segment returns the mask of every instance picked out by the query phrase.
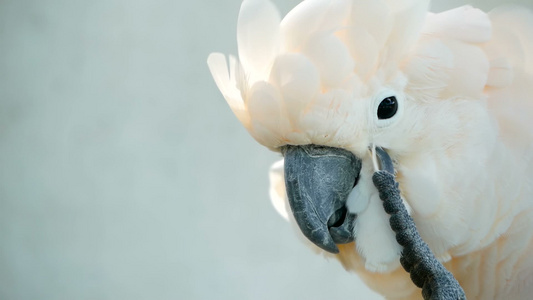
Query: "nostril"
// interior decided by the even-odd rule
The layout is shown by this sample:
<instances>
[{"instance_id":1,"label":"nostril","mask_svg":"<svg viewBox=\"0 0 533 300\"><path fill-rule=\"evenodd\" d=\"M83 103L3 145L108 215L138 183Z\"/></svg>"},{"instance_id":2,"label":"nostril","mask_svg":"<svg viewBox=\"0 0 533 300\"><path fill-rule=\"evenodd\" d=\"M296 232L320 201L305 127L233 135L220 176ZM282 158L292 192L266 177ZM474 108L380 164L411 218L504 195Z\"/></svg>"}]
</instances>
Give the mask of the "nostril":
<instances>
[{"instance_id":1,"label":"nostril","mask_svg":"<svg viewBox=\"0 0 533 300\"><path fill-rule=\"evenodd\" d=\"M330 218L328 221L328 228L335 227L340 227L344 222L346 218L347 213L347 209L345 207L341 207L343 208L338 209Z\"/></svg>"}]
</instances>

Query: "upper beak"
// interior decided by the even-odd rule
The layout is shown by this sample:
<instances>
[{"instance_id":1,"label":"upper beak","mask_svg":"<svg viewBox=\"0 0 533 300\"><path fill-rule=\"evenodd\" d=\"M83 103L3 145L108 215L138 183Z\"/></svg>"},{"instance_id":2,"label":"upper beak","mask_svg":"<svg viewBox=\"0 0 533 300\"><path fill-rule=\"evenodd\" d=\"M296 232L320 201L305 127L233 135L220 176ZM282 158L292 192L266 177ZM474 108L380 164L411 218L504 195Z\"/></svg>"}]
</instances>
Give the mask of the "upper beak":
<instances>
[{"instance_id":1,"label":"upper beak","mask_svg":"<svg viewBox=\"0 0 533 300\"><path fill-rule=\"evenodd\" d=\"M345 206L348 195L355 185L361 169L361 160L350 152L344 149L313 145L297 146L287 145L282 149L285 159L285 180L289 202L295 218L303 234L316 245L325 250L334 253L340 252L336 245L353 241L353 230L355 215L348 213Z\"/></svg>"}]
</instances>

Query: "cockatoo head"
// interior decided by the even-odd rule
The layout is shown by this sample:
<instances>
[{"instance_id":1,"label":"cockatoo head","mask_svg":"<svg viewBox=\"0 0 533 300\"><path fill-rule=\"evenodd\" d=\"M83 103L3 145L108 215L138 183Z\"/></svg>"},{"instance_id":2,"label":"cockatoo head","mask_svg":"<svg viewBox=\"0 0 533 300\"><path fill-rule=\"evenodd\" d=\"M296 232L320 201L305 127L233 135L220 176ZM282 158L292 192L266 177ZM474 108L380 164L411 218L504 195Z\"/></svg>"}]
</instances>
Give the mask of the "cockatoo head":
<instances>
[{"instance_id":1,"label":"cockatoo head","mask_svg":"<svg viewBox=\"0 0 533 300\"><path fill-rule=\"evenodd\" d=\"M229 56L229 71L224 55L217 53L211 54L207 61L215 81L234 113L251 135L261 144L284 155L287 193L295 219L306 236L320 247L331 252L338 252L336 244L352 241L353 217L346 215L345 203L348 195L359 179L363 162L371 159L369 149L373 147L383 147L395 159L405 154L415 152L433 141L430 133L439 110L444 113L450 106L440 105L424 107L424 103L434 102L446 93L448 73L442 72L450 63L448 48L433 40L422 41L421 32L424 25L429 1L411 0L379 0L375 1L355 0L307 0L300 3L281 20L279 13L269 0L245 0L241 6L237 29L239 60ZM471 93L481 93L484 83L479 87L471 88Z\"/></svg>"},{"instance_id":2,"label":"cockatoo head","mask_svg":"<svg viewBox=\"0 0 533 300\"><path fill-rule=\"evenodd\" d=\"M258 142L275 151L280 151L284 145L305 145L312 144L343 148L358 155L366 153L368 146L380 139L390 141L385 135L390 135L405 111L405 91L407 79L401 67L402 60L418 35L426 13L427 1L338 1L306 0L296 7L281 21L278 11L269 0L245 0L242 5L238 22L238 39L239 61L230 56L229 74L223 54L214 53L209 58L208 63L217 84L235 114L249 132Z\"/></svg>"}]
</instances>

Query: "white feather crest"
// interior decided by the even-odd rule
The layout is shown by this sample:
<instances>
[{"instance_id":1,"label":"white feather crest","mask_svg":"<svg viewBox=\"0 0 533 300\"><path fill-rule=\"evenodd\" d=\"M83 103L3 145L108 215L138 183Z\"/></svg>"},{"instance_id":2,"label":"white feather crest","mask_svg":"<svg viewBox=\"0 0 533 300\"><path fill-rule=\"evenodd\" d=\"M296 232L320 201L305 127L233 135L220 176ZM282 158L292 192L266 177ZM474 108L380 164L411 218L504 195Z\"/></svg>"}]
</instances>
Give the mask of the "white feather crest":
<instances>
[{"instance_id":1,"label":"white feather crest","mask_svg":"<svg viewBox=\"0 0 533 300\"><path fill-rule=\"evenodd\" d=\"M428 1L396 0L365 1L361 0L307 0L302 2L281 20L278 12L270 0L244 0L239 15L237 32L240 63L230 61L229 73L221 54L212 54L208 60L209 67L218 86L234 113L257 141L273 150L285 144L299 144L316 143L350 148L350 134L346 128L354 128L361 116L356 116L355 103L365 93L353 90L376 72L378 66L387 64L382 60L388 60L387 65L395 65L408 51L411 43L416 40L425 16ZM323 99L334 99L335 105Z\"/></svg>"},{"instance_id":2,"label":"white feather crest","mask_svg":"<svg viewBox=\"0 0 533 300\"><path fill-rule=\"evenodd\" d=\"M270 0L244 0L240 11L237 30L239 61L230 56L228 68L222 54L212 54L207 61L216 83L235 114L254 138L263 145L274 150L286 144L303 144L314 143L354 150L358 146L353 144L353 132L347 132L348 128L356 129L355 122L363 123L368 116L356 110L369 111L358 102L371 98L370 90L403 72L409 80L406 92L415 98L424 100L452 98L456 96L478 98L484 96L486 87L504 87L512 82L515 67L520 66L528 70L533 70L533 61L527 51L532 45L524 45L529 29L505 35L506 29L522 24L522 28L529 28L527 17L513 18L517 14L492 13L491 17L479 10L466 6L437 14L427 13L428 1L410 0L304 0L282 19ZM493 33L492 23L498 24L498 29ZM341 110L334 104L343 101Z\"/></svg>"}]
</instances>

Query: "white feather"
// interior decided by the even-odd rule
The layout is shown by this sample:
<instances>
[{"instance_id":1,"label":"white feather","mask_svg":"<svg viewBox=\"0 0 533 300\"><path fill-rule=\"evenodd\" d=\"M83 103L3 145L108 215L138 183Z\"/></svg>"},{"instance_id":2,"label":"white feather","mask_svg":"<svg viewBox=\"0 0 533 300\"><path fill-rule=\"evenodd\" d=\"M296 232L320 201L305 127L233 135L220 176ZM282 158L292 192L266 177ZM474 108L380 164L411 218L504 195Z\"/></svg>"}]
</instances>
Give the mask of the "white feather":
<instances>
[{"instance_id":1,"label":"white feather","mask_svg":"<svg viewBox=\"0 0 533 300\"><path fill-rule=\"evenodd\" d=\"M207 63L217 86L235 115L244 126L248 128L250 122L248 113L244 106L243 100L241 95L241 91L237 88L237 84L235 78L231 78L229 73L227 64L224 55L220 53L213 53L209 55ZM234 73L235 66L233 64L232 73Z\"/></svg>"},{"instance_id":2,"label":"white feather","mask_svg":"<svg viewBox=\"0 0 533 300\"><path fill-rule=\"evenodd\" d=\"M491 37L492 31L491 21L486 13L471 6L463 6L436 14L428 14L425 25L422 30L423 34L432 35L436 35L442 38L450 38L470 43L483 43L489 41Z\"/></svg>"},{"instance_id":3,"label":"white feather","mask_svg":"<svg viewBox=\"0 0 533 300\"><path fill-rule=\"evenodd\" d=\"M355 62L354 71L362 78L366 79L375 72L380 54L380 48L375 36L370 33L367 29L353 26L339 31L335 34L341 39L342 39Z\"/></svg>"},{"instance_id":4,"label":"white feather","mask_svg":"<svg viewBox=\"0 0 533 300\"><path fill-rule=\"evenodd\" d=\"M494 26L494 37L489 46L485 49L488 53L497 55L498 52L506 56L514 67L520 69L529 74L533 74L533 18L530 11L519 7L504 7L493 10L488 14Z\"/></svg>"},{"instance_id":5,"label":"white feather","mask_svg":"<svg viewBox=\"0 0 533 300\"><path fill-rule=\"evenodd\" d=\"M270 187L269 192L270 198L273 205L276 210L285 220L289 221L289 215L290 209L287 196L285 187L284 168L284 161L283 159L276 162L270 167L269 174Z\"/></svg>"},{"instance_id":6,"label":"white feather","mask_svg":"<svg viewBox=\"0 0 533 300\"><path fill-rule=\"evenodd\" d=\"M249 93L247 106L252 122L251 128L254 133L254 137L264 140L262 144L267 146L270 145L281 145L285 142L282 139L283 135L290 130L289 118L284 112L284 107L282 107L282 100L281 95L278 89L267 82L259 81L254 84ZM260 135L258 131L263 132Z\"/></svg>"},{"instance_id":7,"label":"white feather","mask_svg":"<svg viewBox=\"0 0 533 300\"><path fill-rule=\"evenodd\" d=\"M392 29L394 22L394 18L390 13L388 6L384 0L379 0L375 1L360 1L352 4L350 16L346 23L346 27L334 33L341 39L356 62L356 72L363 78L367 78L371 72L375 70L381 50L387 39Z\"/></svg>"},{"instance_id":8,"label":"white feather","mask_svg":"<svg viewBox=\"0 0 533 300\"><path fill-rule=\"evenodd\" d=\"M323 88L328 89L336 88L342 85L349 77L352 74L354 66L354 62L346 47L338 38L331 34L316 34L306 43L302 49L302 53L310 59L316 67L320 75Z\"/></svg>"},{"instance_id":9,"label":"white feather","mask_svg":"<svg viewBox=\"0 0 533 300\"><path fill-rule=\"evenodd\" d=\"M281 28L286 51L298 51L313 35L332 32L338 30L342 25L349 12L350 1L346 0L336 0L332 1L316 0L307 0L302 2L288 13L281 23Z\"/></svg>"},{"instance_id":10,"label":"white feather","mask_svg":"<svg viewBox=\"0 0 533 300\"><path fill-rule=\"evenodd\" d=\"M385 0L377 0L373 1L360 1L354 2L351 8L351 15L348 24L350 28L367 31L373 38L376 44L377 49L382 49L386 42L394 25L395 18ZM354 40L354 43L362 44L362 41Z\"/></svg>"},{"instance_id":11,"label":"white feather","mask_svg":"<svg viewBox=\"0 0 533 300\"><path fill-rule=\"evenodd\" d=\"M453 54L453 66L448 74L449 78L446 87L440 97L445 99L460 95L464 97L481 98L484 88L487 83L489 70L490 66L488 58L482 49L476 46L459 41L453 40L449 40L444 42Z\"/></svg>"},{"instance_id":12,"label":"white feather","mask_svg":"<svg viewBox=\"0 0 533 300\"><path fill-rule=\"evenodd\" d=\"M239 58L250 81L254 82L258 80L267 80L272 63L280 48L280 33L279 24L281 19L279 13L274 5L269 0L244 0L241 6L237 26L237 35Z\"/></svg>"},{"instance_id":13,"label":"white feather","mask_svg":"<svg viewBox=\"0 0 533 300\"><path fill-rule=\"evenodd\" d=\"M442 91L447 87L447 83L450 78L450 74L454 64L454 57L452 51L439 39L423 39L415 48L412 57L404 67L404 72L410 75L409 80L409 88L412 89L412 93L422 94L424 99L438 99Z\"/></svg>"},{"instance_id":14,"label":"white feather","mask_svg":"<svg viewBox=\"0 0 533 300\"><path fill-rule=\"evenodd\" d=\"M408 53L413 46L416 40L418 39L427 14L427 9L429 5L429 0L391 0L387 1L394 19L394 24L386 43L388 45L384 50L384 54L386 58L385 62L389 64L399 63L402 58Z\"/></svg>"},{"instance_id":15,"label":"white feather","mask_svg":"<svg viewBox=\"0 0 533 300\"><path fill-rule=\"evenodd\" d=\"M365 269L371 272L389 272L399 267L399 259L402 247L396 242L394 233L388 224L389 216L384 212L382 201L379 196L377 191L370 181L361 188L366 190L363 193L368 195L369 202L367 208L363 211L359 213L355 221L355 226L354 231L357 238L357 250L365 259ZM370 179L373 172L372 166L369 161L364 161L361 172L362 180L367 178Z\"/></svg>"},{"instance_id":16,"label":"white feather","mask_svg":"<svg viewBox=\"0 0 533 300\"><path fill-rule=\"evenodd\" d=\"M494 58L494 59L490 60L489 64L490 64L488 76L486 85L491 87L498 88L502 88L507 86L512 83L514 78L513 73L513 68L510 63L505 57Z\"/></svg>"},{"instance_id":17,"label":"white feather","mask_svg":"<svg viewBox=\"0 0 533 300\"><path fill-rule=\"evenodd\" d=\"M317 69L314 65L308 58L301 54L285 54L277 57L271 72L270 82L279 89L283 96L285 107L290 121L293 125L298 122L301 113L320 91L320 77Z\"/></svg>"}]
</instances>

